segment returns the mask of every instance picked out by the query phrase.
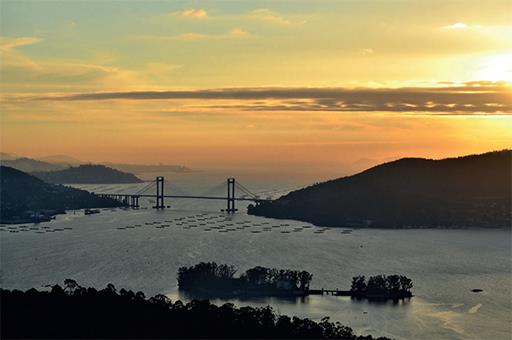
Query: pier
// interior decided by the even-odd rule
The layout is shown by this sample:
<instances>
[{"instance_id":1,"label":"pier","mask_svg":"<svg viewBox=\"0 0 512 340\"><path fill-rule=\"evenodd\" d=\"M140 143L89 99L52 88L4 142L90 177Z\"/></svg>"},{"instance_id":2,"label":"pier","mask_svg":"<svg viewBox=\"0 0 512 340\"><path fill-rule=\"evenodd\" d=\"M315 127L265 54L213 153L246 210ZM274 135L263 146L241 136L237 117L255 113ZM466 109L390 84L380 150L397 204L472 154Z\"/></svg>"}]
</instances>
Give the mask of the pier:
<instances>
[{"instance_id":1,"label":"pier","mask_svg":"<svg viewBox=\"0 0 512 340\"><path fill-rule=\"evenodd\" d=\"M311 289L306 291L307 295L324 295L343 296L352 296L353 294L354 293L349 290L344 290L334 289L336 290L330 289Z\"/></svg>"}]
</instances>

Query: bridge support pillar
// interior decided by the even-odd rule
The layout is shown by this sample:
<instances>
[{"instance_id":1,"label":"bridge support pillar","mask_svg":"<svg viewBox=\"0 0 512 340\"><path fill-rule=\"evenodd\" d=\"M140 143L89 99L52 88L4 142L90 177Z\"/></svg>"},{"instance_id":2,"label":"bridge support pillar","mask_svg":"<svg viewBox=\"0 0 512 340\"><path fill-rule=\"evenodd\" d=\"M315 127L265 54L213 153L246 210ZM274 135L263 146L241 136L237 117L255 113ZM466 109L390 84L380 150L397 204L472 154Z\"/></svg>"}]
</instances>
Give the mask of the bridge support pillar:
<instances>
[{"instance_id":1,"label":"bridge support pillar","mask_svg":"<svg viewBox=\"0 0 512 340\"><path fill-rule=\"evenodd\" d=\"M231 213L233 213L237 211L236 207L235 206L235 178L228 178L227 181L227 207L226 212Z\"/></svg>"},{"instance_id":2,"label":"bridge support pillar","mask_svg":"<svg viewBox=\"0 0 512 340\"><path fill-rule=\"evenodd\" d=\"M140 197L136 195L132 195L131 197L130 195L130 207L134 208L138 208L139 206L139 201L138 203L139 198Z\"/></svg>"},{"instance_id":3,"label":"bridge support pillar","mask_svg":"<svg viewBox=\"0 0 512 340\"><path fill-rule=\"evenodd\" d=\"M160 176L156 177L156 205L154 208L158 209L162 209L165 208L164 199L164 178L163 176Z\"/></svg>"}]
</instances>

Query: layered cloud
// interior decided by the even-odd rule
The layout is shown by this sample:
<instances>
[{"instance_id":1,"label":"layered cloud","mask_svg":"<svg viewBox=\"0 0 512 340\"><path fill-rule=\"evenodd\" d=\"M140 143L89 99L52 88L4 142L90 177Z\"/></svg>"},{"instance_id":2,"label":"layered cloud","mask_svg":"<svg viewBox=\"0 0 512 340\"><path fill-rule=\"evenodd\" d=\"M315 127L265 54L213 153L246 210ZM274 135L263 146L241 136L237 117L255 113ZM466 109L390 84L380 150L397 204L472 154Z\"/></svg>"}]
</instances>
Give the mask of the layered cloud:
<instances>
[{"instance_id":1,"label":"layered cloud","mask_svg":"<svg viewBox=\"0 0 512 340\"><path fill-rule=\"evenodd\" d=\"M278 13L270 9L266 8L259 8L250 11L234 15L222 15L219 17L226 19L239 19L244 20L251 19L259 21L263 21L277 25L288 25L292 22L286 18ZM195 19L200 20L208 19L209 15L207 11L203 9L196 9L192 8L190 9L186 9L181 11L171 12L170 15L178 17Z\"/></svg>"},{"instance_id":2,"label":"layered cloud","mask_svg":"<svg viewBox=\"0 0 512 340\"><path fill-rule=\"evenodd\" d=\"M39 69L39 66L29 58L24 55L17 50L19 47L36 44L42 41L43 39L36 37L8 37L0 36L0 71L6 68L16 68L23 67L35 70Z\"/></svg>"},{"instance_id":3,"label":"layered cloud","mask_svg":"<svg viewBox=\"0 0 512 340\"><path fill-rule=\"evenodd\" d=\"M208 14L206 10L202 9L188 9L181 11L171 13L174 15L178 15L182 17L197 19L206 19L208 18Z\"/></svg>"},{"instance_id":4,"label":"layered cloud","mask_svg":"<svg viewBox=\"0 0 512 340\"><path fill-rule=\"evenodd\" d=\"M465 23L459 23L461 22L445 26L442 28L449 29L464 29L468 27Z\"/></svg>"},{"instance_id":5,"label":"layered cloud","mask_svg":"<svg viewBox=\"0 0 512 340\"><path fill-rule=\"evenodd\" d=\"M238 38L245 37L249 35L249 33L239 28L234 28L222 34L214 34L190 33L186 33L173 36L167 38L170 40L195 41L196 40L217 40L233 38Z\"/></svg>"},{"instance_id":6,"label":"layered cloud","mask_svg":"<svg viewBox=\"0 0 512 340\"><path fill-rule=\"evenodd\" d=\"M165 42L166 41L189 41L212 40L221 40L226 39L247 37L251 35L246 31L240 28L236 27L224 33L216 34L208 34L202 33L190 32L169 36L147 35L140 35L132 38L136 40L157 41Z\"/></svg>"},{"instance_id":7,"label":"layered cloud","mask_svg":"<svg viewBox=\"0 0 512 340\"><path fill-rule=\"evenodd\" d=\"M15 48L22 46L35 44L41 42L42 40L41 38L37 37L0 37L0 51L4 52L6 51L10 51Z\"/></svg>"},{"instance_id":8,"label":"layered cloud","mask_svg":"<svg viewBox=\"0 0 512 340\"><path fill-rule=\"evenodd\" d=\"M190 91L145 91L82 93L69 95L37 97L37 100L70 101L139 100L199 100L195 107L206 109L228 109L248 111L328 111L351 112L415 112L433 114L499 114L508 115L512 114L512 88L509 83L480 81L482 82L448 83L439 83L429 87L374 88L366 87L351 88L333 87L328 88L288 87L230 88L196 90Z\"/></svg>"},{"instance_id":9,"label":"layered cloud","mask_svg":"<svg viewBox=\"0 0 512 340\"><path fill-rule=\"evenodd\" d=\"M291 22L275 12L269 9L265 8L260 8L262 9L257 9L250 12L249 15L252 18L257 20L266 21L274 24L283 25L289 25Z\"/></svg>"}]
</instances>

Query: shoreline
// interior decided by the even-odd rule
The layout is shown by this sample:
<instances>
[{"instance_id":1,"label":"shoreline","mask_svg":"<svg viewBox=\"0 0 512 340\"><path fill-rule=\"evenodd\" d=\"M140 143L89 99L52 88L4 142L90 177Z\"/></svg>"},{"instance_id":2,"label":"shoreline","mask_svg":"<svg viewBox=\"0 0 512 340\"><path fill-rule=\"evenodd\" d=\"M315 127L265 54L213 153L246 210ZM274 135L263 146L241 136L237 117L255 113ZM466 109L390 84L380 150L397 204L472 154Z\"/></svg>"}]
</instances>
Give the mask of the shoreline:
<instances>
[{"instance_id":1,"label":"shoreline","mask_svg":"<svg viewBox=\"0 0 512 340\"><path fill-rule=\"evenodd\" d=\"M289 291L285 290L237 290L233 291L215 290L211 290L205 289L193 291L181 289L178 289L178 292L182 292L186 296L193 298L210 299L221 299L244 298L273 298L289 298L304 297L312 295L319 295L344 296L352 298L350 299L385 300L398 300L409 299L415 296L410 292L397 293L389 294L372 294L360 293L349 290L333 290L321 289L293 290Z\"/></svg>"},{"instance_id":2,"label":"shoreline","mask_svg":"<svg viewBox=\"0 0 512 340\"><path fill-rule=\"evenodd\" d=\"M512 231L512 226L489 226L485 227L479 226L413 226L391 227L384 227L370 226L366 227L358 226L339 226L319 225L312 222L305 221L288 218L279 218L256 215L245 212L246 216L251 216L259 218L271 219L283 221L291 221L296 222L309 223L313 225L313 227L320 228L340 229L350 230L350 232L357 230L504 230L504 231L508 230ZM57 210L44 216L39 217L38 220L35 218L30 218L11 220L0 220L0 224L9 225L32 223L34 224L47 223L55 220L58 215L65 215L71 212L81 211L88 208L78 208L80 209ZM125 209L125 206L114 206L110 207L105 207L89 208L92 209L108 210L115 209ZM148 208L141 207L141 209L146 209Z\"/></svg>"}]
</instances>

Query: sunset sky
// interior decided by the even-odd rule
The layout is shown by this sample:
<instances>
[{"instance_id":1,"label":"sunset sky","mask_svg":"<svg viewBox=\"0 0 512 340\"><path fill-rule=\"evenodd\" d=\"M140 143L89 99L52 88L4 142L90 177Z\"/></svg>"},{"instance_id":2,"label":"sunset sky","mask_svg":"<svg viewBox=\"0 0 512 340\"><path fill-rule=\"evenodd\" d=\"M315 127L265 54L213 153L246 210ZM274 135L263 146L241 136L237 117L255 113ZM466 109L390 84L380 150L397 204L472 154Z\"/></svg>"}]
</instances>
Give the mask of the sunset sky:
<instances>
[{"instance_id":1,"label":"sunset sky","mask_svg":"<svg viewBox=\"0 0 512 340\"><path fill-rule=\"evenodd\" d=\"M63 154L89 161L184 164L195 168L230 167L272 169L339 169L365 158L381 160L406 156L445 157L512 147L512 1L502 1L312 1L2 1L0 5L0 69L1 151L30 157Z\"/></svg>"}]
</instances>

